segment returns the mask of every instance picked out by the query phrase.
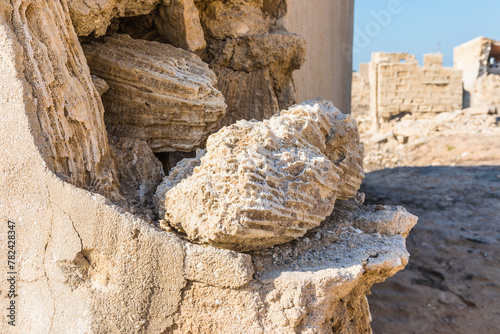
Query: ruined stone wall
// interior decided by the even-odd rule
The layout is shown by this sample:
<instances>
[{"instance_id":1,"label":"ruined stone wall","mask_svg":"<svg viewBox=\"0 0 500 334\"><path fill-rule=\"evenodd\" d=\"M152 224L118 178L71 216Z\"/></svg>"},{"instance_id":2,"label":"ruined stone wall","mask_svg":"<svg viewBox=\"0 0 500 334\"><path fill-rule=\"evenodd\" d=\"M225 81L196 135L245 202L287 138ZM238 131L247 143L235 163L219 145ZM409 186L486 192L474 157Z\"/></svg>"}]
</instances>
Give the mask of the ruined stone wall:
<instances>
[{"instance_id":1,"label":"ruined stone wall","mask_svg":"<svg viewBox=\"0 0 500 334\"><path fill-rule=\"evenodd\" d=\"M488 74L480 77L477 81L475 86L474 91L471 97L471 107L485 107L491 110L489 111L493 113L495 109L500 111L500 75L492 74Z\"/></svg>"},{"instance_id":2,"label":"ruined stone wall","mask_svg":"<svg viewBox=\"0 0 500 334\"><path fill-rule=\"evenodd\" d=\"M416 114L429 113L438 113L462 109L462 71L454 69L442 67L442 54L430 54L424 55L424 67L419 66L415 56L404 53L392 53L378 52L372 54L372 61L368 64L361 64L359 73L353 73L353 88L352 95L353 107L356 112L366 112L367 99L374 124L408 113Z\"/></svg>"},{"instance_id":3,"label":"ruined stone wall","mask_svg":"<svg viewBox=\"0 0 500 334\"><path fill-rule=\"evenodd\" d=\"M454 67L463 71L463 82L465 90L471 93L474 91L476 81L482 74L487 73L487 65L489 53L490 53L492 40L483 37L479 37L462 44L454 48Z\"/></svg>"},{"instance_id":4,"label":"ruined stone wall","mask_svg":"<svg viewBox=\"0 0 500 334\"><path fill-rule=\"evenodd\" d=\"M352 57L353 22L354 0L318 0L314 1L294 0L288 0L288 13L286 17L286 25L289 30L305 37L307 44L306 61L301 69L294 73L295 86L298 100L314 99L319 96L332 101L341 110L345 113L350 113Z\"/></svg>"},{"instance_id":5,"label":"ruined stone wall","mask_svg":"<svg viewBox=\"0 0 500 334\"><path fill-rule=\"evenodd\" d=\"M451 68L442 68L442 54L432 54L424 55L424 68L419 66L415 56L404 53L374 53L370 67L371 74L376 77L376 84L372 84L370 89L376 92L376 101L371 101L378 118L388 119L402 113L437 113L455 110L462 108L462 72Z\"/></svg>"},{"instance_id":6,"label":"ruined stone wall","mask_svg":"<svg viewBox=\"0 0 500 334\"><path fill-rule=\"evenodd\" d=\"M370 97L369 68L369 64L360 64L359 72L353 72L352 75L351 108L351 112L356 116L368 114L370 109Z\"/></svg>"},{"instance_id":7,"label":"ruined stone wall","mask_svg":"<svg viewBox=\"0 0 500 334\"><path fill-rule=\"evenodd\" d=\"M487 64L489 60L493 47L500 48L499 43L484 37L478 37L454 48L454 67L463 71L464 95L464 107L491 107L498 106L500 91L499 85L500 69L491 67Z\"/></svg>"}]
</instances>

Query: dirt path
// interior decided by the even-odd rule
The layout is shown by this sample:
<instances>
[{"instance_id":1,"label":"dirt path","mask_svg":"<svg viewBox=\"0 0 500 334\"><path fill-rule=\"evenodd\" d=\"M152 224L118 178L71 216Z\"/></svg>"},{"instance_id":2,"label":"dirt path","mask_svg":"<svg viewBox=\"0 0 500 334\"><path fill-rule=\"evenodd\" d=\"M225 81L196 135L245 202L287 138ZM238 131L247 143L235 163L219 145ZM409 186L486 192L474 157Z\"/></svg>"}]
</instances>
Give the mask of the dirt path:
<instances>
[{"instance_id":1,"label":"dirt path","mask_svg":"<svg viewBox=\"0 0 500 334\"><path fill-rule=\"evenodd\" d=\"M373 318L373 329L375 334L390 333L465 333L489 334L500 333L500 166L482 167L410 167L380 170L368 174L361 190L366 193L367 203L398 204L405 206L409 211L419 216L419 222L410 235L407 241L411 259L408 267L384 283L375 286L369 299Z\"/></svg>"}]
</instances>

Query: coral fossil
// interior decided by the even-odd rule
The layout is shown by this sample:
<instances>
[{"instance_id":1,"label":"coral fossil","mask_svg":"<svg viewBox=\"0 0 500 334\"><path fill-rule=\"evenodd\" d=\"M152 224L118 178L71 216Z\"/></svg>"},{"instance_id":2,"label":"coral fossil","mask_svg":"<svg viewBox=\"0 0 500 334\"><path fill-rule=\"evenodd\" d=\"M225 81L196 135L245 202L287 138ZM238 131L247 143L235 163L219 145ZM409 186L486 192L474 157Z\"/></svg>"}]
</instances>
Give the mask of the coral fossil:
<instances>
[{"instance_id":1,"label":"coral fossil","mask_svg":"<svg viewBox=\"0 0 500 334\"><path fill-rule=\"evenodd\" d=\"M362 165L363 152L355 121L352 117L343 114L329 102L322 100L315 100L302 103L261 122L253 121L240 121L209 137L206 150L200 150L196 158L181 161L159 187L155 196L155 203L160 213L176 229L186 233L191 240L242 251L265 248L301 237L310 229L317 226L332 212L336 199L343 199L354 196L364 176Z\"/></svg>"},{"instance_id":2,"label":"coral fossil","mask_svg":"<svg viewBox=\"0 0 500 334\"><path fill-rule=\"evenodd\" d=\"M104 42L94 42L83 46L92 74L106 80L110 88L103 96L103 102L106 110L105 117L106 126L109 132L117 136L134 138L146 141L154 152L193 151L201 146L212 131L217 128L226 108L222 94L215 88L216 76L199 57L191 53L166 44L142 40L135 40L126 35L113 34L104 38Z\"/></svg>"}]
</instances>

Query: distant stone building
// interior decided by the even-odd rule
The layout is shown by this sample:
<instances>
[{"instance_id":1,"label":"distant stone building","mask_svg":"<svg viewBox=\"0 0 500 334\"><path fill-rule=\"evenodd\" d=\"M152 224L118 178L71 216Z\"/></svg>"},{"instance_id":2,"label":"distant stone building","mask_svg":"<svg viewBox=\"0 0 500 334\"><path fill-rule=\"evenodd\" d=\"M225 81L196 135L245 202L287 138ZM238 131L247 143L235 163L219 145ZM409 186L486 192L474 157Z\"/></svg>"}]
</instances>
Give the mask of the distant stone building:
<instances>
[{"instance_id":1,"label":"distant stone building","mask_svg":"<svg viewBox=\"0 0 500 334\"><path fill-rule=\"evenodd\" d=\"M479 37L458 46L454 50L454 67L463 71L464 95L464 107L488 107L500 109L500 42L484 37Z\"/></svg>"},{"instance_id":2,"label":"distant stone building","mask_svg":"<svg viewBox=\"0 0 500 334\"><path fill-rule=\"evenodd\" d=\"M415 56L407 53L393 53L377 52L372 54L372 61L368 64L361 64L359 73L355 77L353 91L353 102L365 109L368 104L376 126L383 121L406 114L427 113L438 113L462 109L462 72L453 68L442 67L442 54L424 54L424 67L419 66Z\"/></svg>"}]
</instances>

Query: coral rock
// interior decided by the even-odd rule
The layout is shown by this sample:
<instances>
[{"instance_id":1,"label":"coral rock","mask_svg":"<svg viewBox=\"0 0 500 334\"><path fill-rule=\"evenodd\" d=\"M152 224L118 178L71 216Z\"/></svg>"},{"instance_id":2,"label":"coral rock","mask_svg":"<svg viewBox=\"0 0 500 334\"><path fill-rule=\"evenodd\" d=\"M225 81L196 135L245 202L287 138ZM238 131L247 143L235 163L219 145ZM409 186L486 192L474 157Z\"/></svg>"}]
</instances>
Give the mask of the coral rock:
<instances>
[{"instance_id":1,"label":"coral rock","mask_svg":"<svg viewBox=\"0 0 500 334\"><path fill-rule=\"evenodd\" d=\"M94 75L92 75L92 80L95 87L101 97L104 94L109 90L109 86L106 81Z\"/></svg>"},{"instance_id":2,"label":"coral rock","mask_svg":"<svg viewBox=\"0 0 500 334\"><path fill-rule=\"evenodd\" d=\"M316 100L303 103L262 122L252 121L242 121L222 129L208 139L206 151L200 150L196 158L182 160L159 187L155 196L155 203L160 213L176 229L186 233L191 240L237 250L259 249L290 241L304 235L308 230L317 226L332 212L336 199L354 195L351 189L358 188L364 175L362 167L363 150L359 140L356 123L352 117L343 114L330 103L322 100Z\"/></svg>"},{"instance_id":3,"label":"coral rock","mask_svg":"<svg viewBox=\"0 0 500 334\"><path fill-rule=\"evenodd\" d=\"M104 38L104 42L94 42L83 46L92 73L107 81L110 89L102 98L106 110L105 117L106 126L109 132L116 136L134 138L146 141L155 152L192 151L203 145L206 139L218 126L225 113L226 106L221 93L215 88L216 76L200 58L191 53L166 44L141 40L135 40L126 35L115 34Z\"/></svg>"},{"instance_id":4,"label":"coral rock","mask_svg":"<svg viewBox=\"0 0 500 334\"><path fill-rule=\"evenodd\" d=\"M33 129L48 168L64 180L77 186L97 192L118 201L124 200L118 193L118 180L108 143L108 139L103 117L104 111L98 92L94 87L84 54L71 24L67 7L56 1L44 0L42 1L17 1L11 18L16 32L14 39L18 40L24 54L22 66L28 90L25 94L34 98L33 109L29 114L34 124Z\"/></svg>"},{"instance_id":5,"label":"coral rock","mask_svg":"<svg viewBox=\"0 0 500 334\"><path fill-rule=\"evenodd\" d=\"M178 326L171 333L207 333L216 328L218 332L231 333L371 333L370 324L371 319L366 297L372 285L382 281L403 269L408 262L409 255L405 248L405 237L395 230L391 233L383 233L378 228L382 225L389 224L368 213L376 209L371 206L364 206L355 199L344 202L339 202L333 213L323 224L295 242L277 246L270 249L251 252L255 272L253 280L241 289L224 289L200 280L191 283L185 289L175 322ZM416 217L407 213L399 223L401 231L408 231L416 224ZM404 211L400 208L386 207L383 211ZM357 225L356 221L363 221L363 225Z\"/></svg>"},{"instance_id":6,"label":"coral rock","mask_svg":"<svg viewBox=\"0 0 500 334\"><path fill-rule=\"evenodd\" d=\"M214 70L217 75L218 81L218 87L224 96L228 107L226 114L221 122L221 126L229 126L240 120L249 120L254 119L260 121L266 119L279 112L279 107L277 98L273 89L273 82L268 69L257 70L249 73L242 71L235 71L229 68L221 67L213 67Z\"/></svg>"},{"instance_id":7,"label":"coral rock","mask_svg":"<svg viewBox=\"0 0 500 334\"><path fill-rule=\"evenodd\" d=\"M128 138L119 138L115 137L110 139L110 145L114 153L119 178L122 191L131 202L140 207L152 206L152 199L157 187L161 182L165 175L160 161L156 157L148 145L144 141Z\"/></svg>"},{"instance_id":8,"label":"coral rock","mask_svg":"<svg viewBox=\"0 0 500 334\"><path fill-rule=\"evenodd\" d=\"M241 4L232 2L212 1L201 14L201 21L207 35L212 38L219 40L223 40L227 38L236 38L248 35L253 35L257 34L268 33L272 22L267 18L257 4Z\"/></svg>"},{"instance_id":9,"label":"coral rock","mask_svg":"<svg viewBox=\"0 0 500 334\"><path fill-rule=\"evenodd\" d=\"M173 0L167 5L160 5L158 8L158 15L155 20L156 26L160 34L172 45L194 52L204 49L206 45L203 29L201 25L198 10L192 0Z\"/></svg>"},{"instance_id":10,"label":"coral rock","mask_svg":"<svg viewBox=\"0 0 500 334\"><path fill-rule=\"evenodd\" d=\"M68 4L72 21L76 31L79 36L86 36L92 33L97 37L105 35L108 27L111 23L111 20L116 17L130 17L148 14L152 12L156 9L157 5L164 2L163 0L142 0L140 1L132 0L68 0Z\"/></svg>"}]
</instances>

